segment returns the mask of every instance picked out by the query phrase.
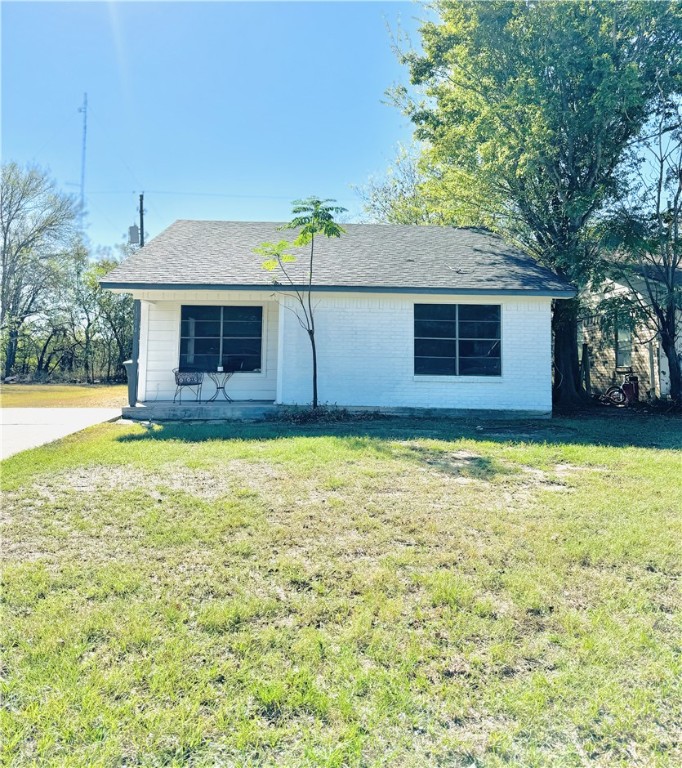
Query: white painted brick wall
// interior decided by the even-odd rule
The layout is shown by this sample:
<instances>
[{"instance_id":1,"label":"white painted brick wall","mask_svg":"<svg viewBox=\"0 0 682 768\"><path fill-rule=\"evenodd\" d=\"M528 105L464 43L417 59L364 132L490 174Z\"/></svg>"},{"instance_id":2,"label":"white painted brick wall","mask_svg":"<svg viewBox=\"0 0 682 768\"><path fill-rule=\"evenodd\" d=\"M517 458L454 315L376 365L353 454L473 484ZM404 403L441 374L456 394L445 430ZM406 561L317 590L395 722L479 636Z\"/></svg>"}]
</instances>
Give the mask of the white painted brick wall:
<instances>
[{"instance_id":1,"label":"white painted brick wall","mask_svg":"<svg viewBox=\"0 0 682 768\"><path fill-rule=\"evenodd\" d=\"M319 368L319 393L321 402L344 405L551 411L551 302L550 298L399 295L351 294L322 294L315 297ZM172 400L175 390L172 372L179 360L180 308L182 304L261 304L264 308L264 372L260 374L234 374L227 387L233 399L274 400L286 404L307 404L312 399L310 343L295 316L283 304L296 305L283 297L281 306L269 293L236 291L149 291L135 294L142 302L140 353L140 401ZM415 377L413 373L413 304L433 302L502 304L502 377ZM212 383L207 380L203 397L211 396Z\"/></svg>"},{"instance_id":2,"label":"white painted brick wall","mask_svg":"<svg viewBox=\"0 0 682 768\"><path fill-rule=\"evenodd\" d=\"M315 314L319 369L319 401L342 406L377 406L551 411L551 299L516 297L438 297L418 295L352 294L320 294L315 300L317 307ZM414 303L435 303L500 304L502 308L502 377L415 377L413 371L413 311ZM280 307L281 356L278 402L289 404L308 404L312 399L310 343L292 312Z\"/></svg>"}]
</instances>

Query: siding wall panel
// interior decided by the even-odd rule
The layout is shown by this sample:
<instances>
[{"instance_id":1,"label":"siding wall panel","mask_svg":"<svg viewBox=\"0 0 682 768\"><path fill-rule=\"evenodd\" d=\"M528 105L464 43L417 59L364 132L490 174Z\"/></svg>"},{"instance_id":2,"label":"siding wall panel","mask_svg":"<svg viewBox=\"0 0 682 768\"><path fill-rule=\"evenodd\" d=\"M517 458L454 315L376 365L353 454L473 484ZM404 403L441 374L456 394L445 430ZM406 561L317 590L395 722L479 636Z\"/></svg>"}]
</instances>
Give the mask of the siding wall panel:
<instances>
[{"instance_id":1,"label":"siding wall panel","mask_svg":"<svg viewBox=\"0 0 682 768\"><path fill-rule=\"evenodd\" d=\"M234 293L222 291L213 295L209 292L188 293L159 292L158 297L149 291L144 293L141 337L146 339L144 356L145 364L140 376L141 385L140 399L148 402L173 400L175 392L173 370L179 362L180 328L181 306L199 304L217 305L252 304L263 306L263 371L259 373L235 373L227 384L227 392L234 400L274 400L276 396L277 366L278 305L261 294ZM210 397L214 390L212 381L205 376L202 399ZM141 344L141 362L143 356Z\"/></svg>"}]
</instances>

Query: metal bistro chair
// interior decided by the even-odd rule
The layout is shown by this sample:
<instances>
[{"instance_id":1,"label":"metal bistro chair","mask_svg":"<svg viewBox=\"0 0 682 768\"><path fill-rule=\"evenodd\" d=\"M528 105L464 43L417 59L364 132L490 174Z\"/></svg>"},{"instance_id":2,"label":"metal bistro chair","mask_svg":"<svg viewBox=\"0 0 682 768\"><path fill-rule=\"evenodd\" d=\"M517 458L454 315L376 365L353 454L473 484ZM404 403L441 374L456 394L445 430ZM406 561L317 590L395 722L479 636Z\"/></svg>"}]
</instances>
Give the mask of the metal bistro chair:
<instances>
[{"instance_id":1,"label":"metal bistro chair","mask_svg":"<svg viewBox=\"0 0 682 768\"><path fill-rule=\"evenodd\" d=\"M189 388L196 396L195 400L200 403L204 375L204 371L177 368L173 370L175 378L176 390L173 402L175 403L179 395L179 402L182 403L182 388Z\"/></svg>"}]
</instances>

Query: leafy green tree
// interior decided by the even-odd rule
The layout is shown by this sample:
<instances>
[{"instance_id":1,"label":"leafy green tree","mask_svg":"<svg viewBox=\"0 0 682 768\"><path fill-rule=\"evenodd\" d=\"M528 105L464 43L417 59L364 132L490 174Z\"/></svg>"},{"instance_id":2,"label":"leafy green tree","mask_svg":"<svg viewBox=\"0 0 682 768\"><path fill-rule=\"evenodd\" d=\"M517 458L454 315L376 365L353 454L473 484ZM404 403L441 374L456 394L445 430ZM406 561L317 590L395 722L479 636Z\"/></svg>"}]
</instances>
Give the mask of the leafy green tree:
<instances>
[{"instance_id":1,"label":"leafy green tree","mask_svg":"<svg viewBox=\"0 0 682 768\"><path fill-rule=\"evenodd\" d=\"M3 341L4 375L9 376L14 368L21 329L27 319L40 313L48 307L59 282L64 261L70 258L75 232L74 227L78 210L72 198L58 191L55 184L46 173L35 167L22 168L14 162L3 165L0 189L0 234L2 238L0 306L0 326Z\"/></svg>"},{"instance_id":2,"label":"leafy green tree","mask_svg":"<svg viewBox=\"0 0 682 768\"><path fill-rule=\"evenodd\" d=\"M123 361L129 357L132 345L132 300L130 296L114 294L101 288L98 280L113 269L118 262L113 256L101 254L93 260L87 251L83 250L78 254L69 284L70 300L68 309L70 318L69 328L74 353L73 366L84 374L85 380L92 383L99 378L111 379L112 375L123 375Z\"/></svg>"},{"instance_id":3,"label":"leafy green tree","mask_svg":"<svg viewBox=\"0 0 682 768\"><path fill-rule=\"evenodd\" d=\"M120 262L115 257L102 257L91 265L87 277L87 283L94 295L98 309L100 345L107 379L124 374L123 362L131 357L132 351L133 319L133 297L127 294L118 294L102 289L98 281L111 271Z\"/></svg>"},{"instance_id":4,"label":"leafy green tree","mask_svg":"<svg viewBox=\"0 0 682 768\"><path fill-rule=\"evenodd\" d=\"M428 176L421 167L420 160L416 147L412 152L400 145L396 158L388 170L384 178L371 177L365 185L353 187L362 199L365 212L371 223L411 224L419 225L452 223L455 218L453 212L440 205L440 201L428 196L427 187Z\"/></svg>"},{"instance_id":5,"label":"leafy green tree","mask_svg":"<svg viewBox=\"0 0 682 768\"><path fill-rule=\"evenodd\" d=\"M69 258L61 260L48 296L41 305L22 325L18 335L14 368L14 373L42 380L66 377L71 380L94 382L101 379L110 380L124 377L122 362L129 357L132 344L132 299L126 295L118 295L101 289L98 279L112 269L118 262L108 249L93 257L82 243L77 243L69 254Z\"/></svg>"},{"instance_id":6,"label":"leafy green tree","mask_svg":"<svg viewBox=\"0 0 682 768\"><path fill-rule=\"evenodd\" d=\"M45 172L35 167L21 168L17 163L8 163L2 167L0 219L2 284L0 294L0 321L2 362L5 377L15 372L42 378L62 373L89 381L120 371L120 363L128 356L131 332L131 299L100 290L96 279L113 266L113 258L108 254L93 259L77 228L78 209L74 200L61 192Z\"/></svg>"},{"instance_id":7,"label":"leafy green tree","mask_svg":"<svg viewBox=\"0 0 682 768\"><path fill-rule=\"evenodd\" d=\"M655 330L668 363L670 378L670 393L673 400L682 404L682 377L678 352L678 344L682 331L682 107L679 100L662 100L649 126L648 134L633 153L623 171L626 192L603 224L606 234L608 274L629 287L627 292L608 296L604 304L615 306L616 310L645 322L647 327Z\"/></svg>"},{"instance_id":8,"label":"leafy green tree","mask_svg":"<svg viewBox=\"0 0 682 768\"><path fill-rule=\"evenodd\" d=\"M346 212L344 207L330 205L336 201L328 198L324 200L313 196L302 200L294 201L292 211L294 218L279 229L294 229L299 231L293 243L283 240L276 243L266 242L254 249L255 253L265 258L262 265L265 270L279 273L290 287L298 305L295 313L299 323L306 332L310 341L312 357L312 406L315 410L318 406L318 369L314 311L312 299L315 246L315 236L320 235L328 238L341 236L345 231L334 219L334 215ZM300 248L308 247L308 269L302 281L291 273L291 265L297 261L297 257L287 252L291 245Z\"/></svg>"},{"instance_id":9,"label":"leafy green tree","mask_svg":"<svg viewBox=\"0 0 682 768\"><path fill-rule=\"evenodd\" d=\"M592 277L599 263L590 229L601 209L619 193L618 165L649 119L653 105L660 97L680 90L682 78L682 5L678 2L520 2L501 0L486 2L437 0L434 6L441 18L421 25L422 53L409 52L402 57L410 69L412 83L424 93L421 102L401 88L394 95L416 125L416 137L426 143L425 157L433 176L426 186L429 197L456 200L461 224L476 220L517 243L538 260L581 287ZM554 307L555 402L570 406L581 400L577 347L577 301L558 301Z\"/></svg>"},{"instance_id":10,"label":"leafy green tree","mask_svg":"<svg viewBox=\"0 0 682 768\"><path fill-rule=\"evenodd\" d=\"M75 266L84 251L82 244L77 242L73 247L68 258L62 260L59 265L59 273L49 294L38 315L31 317L24 326L20 346L35 346L35 359L23 350L24 363L20 370L17 364L17 371L44 380L52 378L65 368L65 361L74 361L76 357L76 349L79 343L74 333L73 319L76 302L74 287L74 278ZM71 372L74 366L70 364Z\"/></svg>"},{"instance_id":11,"label":"leafy green tree","mask_svg":"<svg viewBox=\"0 0 682 768\"><path fill-rule=\"evenodd\" d=\"M64 358L72 352L71 338L67 321L57 312L50 312L47 316L28 323L26 329L26 335L34 347L34 357L31 361L32 365L29 370L24 370L25 373L30 373L38 380L50 379Z\"/></svg>"}]
</instances>

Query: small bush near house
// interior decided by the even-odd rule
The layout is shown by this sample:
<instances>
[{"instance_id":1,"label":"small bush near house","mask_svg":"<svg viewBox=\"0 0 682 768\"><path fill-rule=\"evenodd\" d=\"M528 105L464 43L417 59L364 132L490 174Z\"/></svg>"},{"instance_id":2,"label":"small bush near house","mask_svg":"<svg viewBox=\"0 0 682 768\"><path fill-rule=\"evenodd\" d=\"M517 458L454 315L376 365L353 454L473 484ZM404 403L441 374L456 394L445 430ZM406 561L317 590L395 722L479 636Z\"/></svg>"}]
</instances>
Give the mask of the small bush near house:
<instances>
[{"instance_id":1,"label":"small bush near house","mask_svg":"<svg viewBox=\"0 0 682 768\"><path fill-rule=\"evenodd\" d=\"M282 406L274 413L268 416L267 420L294 425L318 424L351 423L374 421L390 418L389 416L375 410L361 410L355 411L335 406L323 405L316 408L306 407Z\"/></svg>"}]
</instances>

